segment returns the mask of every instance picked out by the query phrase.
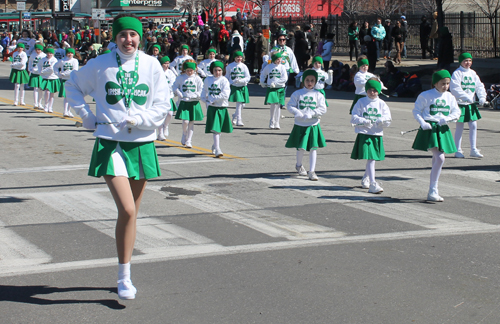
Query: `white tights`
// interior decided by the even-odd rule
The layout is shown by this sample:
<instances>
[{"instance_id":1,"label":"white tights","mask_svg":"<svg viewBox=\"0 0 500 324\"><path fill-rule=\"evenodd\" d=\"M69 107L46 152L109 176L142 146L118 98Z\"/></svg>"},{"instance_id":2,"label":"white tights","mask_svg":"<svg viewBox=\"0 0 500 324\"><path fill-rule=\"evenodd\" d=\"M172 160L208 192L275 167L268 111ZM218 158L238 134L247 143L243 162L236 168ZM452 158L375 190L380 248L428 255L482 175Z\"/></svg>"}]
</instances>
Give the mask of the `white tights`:
<instances>
[{"instance_id":1,"label":"white tights","mask_svg":"<svg viewBox=\"0 0 500 324\"><path fill-rule=\"evenodd\" d=\"M372 160L367 160L365 171L365 173L363 177L364 178L368 177L370 182L370 183L375 182L375 160L371 159Z\"/></svg>"},{"instance_id":2,"label":"white tights","mask_svg":"<svg viewBox=\"0 0 500 324\"><path fill-rule=\"evenodd\" d=\"M184 120L183 121L183 134L186 140L186 144L187 143L191 144L192 138L194 131L194 121Z\"/></svg>"},{"instance_id":3,"label":"white tights","mask_svg":"<svg viewBox=\"0 0 500 324\"><path fill-rule=\"evenodd\" d=\"M309 154L310 166L310 172L314 172L315 170L317 158L317 150L311 150ZM305 153L305 150L301 149L298 149L296 155L297 162L296 164L297 166L301 166L302 164L303 157Z\"/></svg>"},{"instance_id":4,"label":"white tights","mask_svg":"<svg viewBox=\"0 0 500 324\"><path fill-rule=\"evenodd\" d=\"M279 124L281 111L280 110L280 104L271 104L270 107L270 127L274 128L278 128L280 127Z\"/></svg>"},{"instance_id":5,"label":"white tights","mask_svg":"<svg viewBox=\"0 0 500 324\"><path fill-rule=\"evenodd\" d=\"M17 83L15 84L14 93L14 101L17 105L18 102L22 103L24 103L24 97L25 95L24 84L21 88L21 84ZM18 101L19 94L20 92L20 100Z\"/></svg>"},{"instance_id":6,"label":"white tights","mask_svg":"<svg viewBox=\"0 0 500 324\"><path fill-rule=\"evenodd\" d=\"M213 146L215 150L220 150L220 141L221 133L215 133L214 131L213 136L214 146Z\"/></svg>"},{"instance_id":7,"label":"white tights","mask_svg":"<svg viewBox=\"0 0 500 324\"><path fill-rule=\"evenodd\" d=\"M443 152L439 151L439 149L435 147L430 150L433 154L432 161L432 167L430 175L430 186L431 190L433 188L437 190L437 186L441 171L445 160L445 156Z\"/></svg>"},{"instance_id":8,"label":"white tights","mask_svg":"<svg viewBox=\"0 0 500 324\"><path fill-rule=\"evenodd\" d=\"M51 93L50 91L46 90L44 94L45 100L45 105L44 110L48 112L52 112L52 110L54 99L55 93Z\"/></svg>"},{"instance_id":9,"label":"white tights","mask_svg":"<svg viewBox=\"0 0 500 324\"><path fill-rule=\"evenodd\" d=\"M241 122L242 120L242 116L241 118L242 113L242 109L246 106L244 105L246 104L239 102L236 103L236 107L235 114L234 113L233 117L236 117L237 121Z\"/></svg>"},{"instance_id":10,"label":"white tights","mask_svg":"<svg viewBox=\"0 0 500 324\"><path fill-rule=\"evenodd\" d=\"M470 142L471 150L476 150L477 126L477 121L470 121L468 122L469 128L469 138ZM458 122L456 124L455 137L455 141L457 148L458 151L461 151L462 136L464 128L464 123Z\"/></svg>"}]
</instances>

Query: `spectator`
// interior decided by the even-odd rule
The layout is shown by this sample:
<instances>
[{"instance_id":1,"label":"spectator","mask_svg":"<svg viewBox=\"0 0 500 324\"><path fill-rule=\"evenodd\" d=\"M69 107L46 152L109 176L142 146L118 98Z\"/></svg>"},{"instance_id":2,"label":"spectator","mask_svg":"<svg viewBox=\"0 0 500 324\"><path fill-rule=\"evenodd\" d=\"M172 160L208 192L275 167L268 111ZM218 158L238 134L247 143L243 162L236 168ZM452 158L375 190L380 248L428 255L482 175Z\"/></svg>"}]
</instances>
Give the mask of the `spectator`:
<instances>
[{"instance_id":1,"label":"spectator","mask_svg":"<svg viewBox=\"0 0 500 324\"><path fill-rule=\"evenodd\" d=\"M328 35L327 33L327 38L326 43L323 44L323 51L321 55L323 60L324 66L325 71L328 71L330 62L332 57L332 52L334 47L334 43L333 39L334 35L333 33L329 33Z\"/></svg>"},{"instance_id":2,"label":"spectator","mask_svg":"<svg viewBox=\"0 0 500 324\"><path fill-rule=\"evenodd\" d=\"M10 44L10 39L8 35L4 32L2 35L1 43L0 43L3 48L2 54L3 56L3 60L5 63L6 59L10 53L9 52L8 47Z\"/></svg>"},{"instance_id":3,"label":"spectator","mask_svg":"<svg viewBox=\"0 0 500 324\"><path fill-rule=\"evenodd\" d=\"M261 30L257 30L256 32L257 36L255 48L255 57L257 61L257 65L258 73L261 71L263 62L263 57L267 54L268 42L266 38L263 35Z\"/></svg>"},{"instance_id":4,"label":"spectator","mask_svg":"<svg viewBox=\"0 0 500 324\"><path fill-rule=\"evenodd\" d=\"M429 46L429 38L431 31L431 26L427 19L425 15L421 17L420 32L420 40L422 52L422 59L426 59L426 52L429 52L431 58L433 58L433 53Z\"/></svg>"},{"instance_id":5,"label":"spectator","mask_svg":"<svg viewBox=\"0 0 500 324\"><path fill-rule=\"evenodd\" d=\"M403 40L403 33L404 31L401 25L401 21L397 21L395 26L392 30L391 36L392 38L393 36L396 47L397 53L395 59L394 57L394 61L397 65L401 63L401 56L403 48L404 43Z\"/></svg>"},{"instance_id":6,"label":"spectator","mask_svg":"<svg viewBox=\"0 0 500 324\"><path fill-rule=\"evenodd\" d=\"M317 35L314 29L312 24L306 27L306 34L307 42L309 43L310 47L309 55L313 56L315 52L316 54L316 49L318 44L318 40Z\"/></svg>"},{"instance_id":7,"label":"spectator","mask_svg":"<svg viewBox=\"0 0 500 324\"><path fill-rule=\"evenodd\" d=\"M298 31L294 34L296 35L295 46L294 54L296 58L298 66L301 71L305 71L307 69L310 56L308 53L308 45L303 32L302 31Z\"/></svg>"},{"instance_id":8,"label":"spectator","mask_svg":"<svg viewBox=\"0 0 500 324\"><path fill-rule=\"evenodd\" d=\"M237 16L232 16L232 31L233 33L236 29L241 36L242 32L241 19L239 19L238 21Z\"/></svg>"},{"instance_id":9,"label":"spectator","mask_svg":"<svg viewBox=\"0 0 500 324\"><path fill-rule=\"evenodd\" d=\"M220 29L219 33L218 42L220 46L220 53L224 55L227 55L227 44L229 40L230 42L230 37L229 32L225 29L225 25L223 21L220 25Z\"/></svg>"},{"instance_id":10,"label":"spectator","mask_svg":"<svg viewBox=\"0 0 500 324\"><path fill-rule=\"evenodd\" d=\"M209 26L205 24L203 32L200 34L199 39L200 47L201 49L201 53L206 53L210 47L211 46L212 38L212 37Z\"/></svg>"},{"instance_id":11,"label":"spectator","mask_svg":"<svg viewBox=\"0 0 500 324\"><path fill-rule=\"evenodd\" d=\"M286 46L287 46L293 50L295 49L295 36L293 32L289 32L287 36Z\"/></svg>"},{"instance_id":12,"label":"spectator","mask_svg":"<svg viewBox=\"0 0 500 324\"><path fill-rule=\"evenodd\" d=\"M397 87L401 84L402 84L404 79L404 75L400 70L395 67L392 61L386 61L385 65L384 63L385 68L385 72L381 74L381 80L386 87L387 88L387 92L390 93L394 92Z\"/></svg>"},{"instance_id":13,"label":"spectator","mask_svg":"<svg viewBox=\"0 0 500 324\"><path fill-rule=\"evenodd\" d=\"M384 51L385 51L384 55L384 59L391 59L391 55L393 39L392 34L393 27L391 24L391 20L386 18L384 27L386 34L386 35L384 39Z\"/></svg>"},{"instance_id":14,"label":"spectator","mask_svg":"<svg viewBox=\"0 0 500 324\"><path fill-rule=\"evenodd\" d=\"M350 61L354 60L353 59L353 49L355 52L355 57L357 62L358 56L359 36L360 35L359 28L356 21L354 21L349 25L348 32L350 51L349 50Z\"/></svg>"},{"instance_id":15,"label":"spectator","mask_svg":"<svg viewBox=\"0 0 500 324\"><path fill-rule=\"evenodd\" d=\"M321 17L320 37L321 40L325 40L327 35L328 25L326 21L325 17Z\"/></svg>"},{"instance_id":16,"label":"spectator","mask_svg":"<svg viewBox=\"0 0 500 324\"><path fill-rule=\"evenodd\" d=\"M431 48L434 47L433 53L433 57L431 57L431 59L436 60L438 59L439 47L439 42L438 23L437 19L438 17L438 13L434 11L433 16L433 21L429 38L431 39Z\"/></svg>"},{"instance_id":17,"label":"spectator","mask_svg":"<svg viewBox=\"0 0 500 324\"><path fill-rule=\"evenodd\" d=\"M245 63L249 69L250 75L255 75L255 59L256 41L253 35L251 35L248 39L246 44L245 55Z\"/></svg>"},{"instance_id":18,"label":"spectator","mask_svg":"<svg viewBox=\"0 0 500 324\"><path fill-rule=\"evenodd\" d=\"M408 33L407 34L408 28L406 18L405 16L401 16L401 21L402 37L402 41L403 45L402 48L402 57L406 59L407 58L406 45L406 40Z\"/></svg>"},{"instance_id":19,"label":"spectator","mask_svg":"<svg viewBox=\"0 0 500 324\"><path fill-rule=\"evenodd\" d=\"M364 21L362 26L360 29L359 33L359 37L361 48L361 54L366 55L367 53L367 49L365 41L365 36L367 35L371 36L371 29L369 25L368 21Z\"/></svg>"},{"instance_id":20,"label":"spectator","mask_svg":"<svg viewBox=\"0 0 500 324\"><path fill-rule=\"evenodd\" d=\"M378 50L375 39L372 38L372 36L366 35L365 38L365 42L367 49L367 58L369 62L369 65L368 72L373 73L375 70L377 59Z\"/></svg>"},{"instance_id":21,"label":"spectator","mask_svg":"<svg viewBox=\"0 0 500 324\"><path fill-rule=\"evenodd\" d=\"M454 49L453 45L452 36L447 27L443 27L439 29L440 39L439 49L438 62L438 69L447 69L450 73L450 67L454 60Z\"/></svg>"},{"instance_id":22,"label":"spectator","mask_svg":"<svg viewBox=\"0 0 500 324\"><path fill-rule=\"evenodd\" d=\"M373 37L377 52L376 55L376 61L379 61L380 55L380 50L382 49L383 41L386 35L385 33L385 29L382 25L382 21L381 18L378 18L376 23L377 24L372 27L371 32L371 36Z\"/></svg>"}]
</instances>

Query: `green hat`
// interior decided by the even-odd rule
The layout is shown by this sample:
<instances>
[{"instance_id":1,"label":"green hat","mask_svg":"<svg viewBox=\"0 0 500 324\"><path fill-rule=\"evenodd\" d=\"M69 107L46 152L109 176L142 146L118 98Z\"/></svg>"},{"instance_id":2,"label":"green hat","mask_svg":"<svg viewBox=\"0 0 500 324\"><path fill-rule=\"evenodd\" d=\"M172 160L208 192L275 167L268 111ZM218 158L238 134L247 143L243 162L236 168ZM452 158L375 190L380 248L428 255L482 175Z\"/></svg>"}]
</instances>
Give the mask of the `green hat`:
<instances>
[{"instance_id":1,"label":"green hat","mask_svg":"<svg viewBox=\"0 0 500 324\"><path fill-rule=\"evenodd\" d=\"M220 67L223 71L224 69L224 63L220 61L217 60L215 61L210 64L210 72L213 73L213 69L216 67Z\"/></svg>"},{"instance_id":2,"label":"green hat","mask_svg":"<svg viewBox=\"0 0 500 324\"><path fill-rule=\"evenodd\" d=\"M451 80L451 76L449 72L450 71L444 70L439 70L441 71L434 72L432 76L432 83L433 85L440 81L442 79L446 78L450 78Z\"/></svg>"},{"instance_id":3,"label":"green hat","mask_svg":"<svg viewBox=\"0 0 500 324\"><path fill-rule=\"evenodd\" d=\"M362 59L358 61L357 64L358 68L364 65L369 65L369 63L368 59Z\"/></svg>"},{"instance_id":4,"label":"green hat","mask_svg":"<svg viewBox=\"0 0 500 324\"><path fill-rule=\"evenodd\" d=\"M470 58L472 61L472 55L469 53L465 52L461 54L460 53L459 59L459 63L463 63L461 62L468 58Z\"/></svg>"},{"instance_id":5,"label":"green hat","mask_svg":"<svg viewBox=\"0 0 500 324\"><path fill-rule=\"evenodd\" d=\"M25 46L24 43L18 43L17 46L17 48L23 48L24 50Z\"/></svg>"},{"instance_id":6,"label":"green hat","mask_svg":"<svg viewBox=\"0 0 500 324\"><path fill-rule=\"evenodd\" d=\"M169 56L163 56L163 57L159 59L159 60L162 65L167 62L170 62L170 60Z\"/></svg>"},{"instance_id":7,"label":"green hat","mask_svg":"<svg viewBox=\"0 0 500 324\"><path fill-rule=\"evenodd\" d=\"M111 50L108 49L104 51L101 53L101 55L109 53L111 53Z\"/></svg>"},{"instance_id":8,"label":"green hat","mask_svg":"<svg viewBox=\"0 0 500 324\"><path fill-rule=\"evenodd\" d=\"M142 40L143 32L143 28L142 24L140 20L134 17L125 16L115 20L113 23L112 27L113 31L113 40L116 40L117 35L122 31L124 30L128 30L128 29L136 31L139 35Z\"/></svg>"},{"instance_id":9,"label":"green hat","mask_svg":"<svg viewBox=\"0 0 500 324\"><path fill-rule=\"evenodd\" d=\"M315 70L311 69L307 69L309 70L304 71L302 75L302 79L303 81L305 80L307 76L311 75L315 77L316 82L315 83L317 82L318 78L318 74Z\"/></svg>"},{"instance_id":10,"label":"green hat","mask_svg":"<svg viewBox=\"0 0 500 324\"><path fill-rule=\"evenodd\" d=\"M215 53L216 54L217 53L216 50L217 49L211 48L207 50L207 55L210 53Z\"/></svg>"},{"instance_id":11,"label":"green hat","mask_svg":"<svg viewBox=\"0 0 500 324\"><path fill-rule=\"evenodd\" d=\"M191 62L185 61L183 64L183 70L190 68L194 70L196 70L197 67L195 62Z\"/></svg>"},{"instance_id":12,"label":"green hat","mask_svg":"<svg viewBox=\"0 0 500 324\"><path fill-rule=\"evenodd\" d=\"M47 47L45 50L46 53L50 53L54 54L55 52L53 48L51 47Z\"/></svg>"},{"instance_id":13,"label":"green hat","mask_svg":"<svg viewBox=\"0 0 500 324\"><path fill-rule=\"evenodd\" d=\"M35 49L38 49L43 50L43 48L44 48L42 44L35 44Z\"/></svg>"},{"instance_id":14,"label":"green hat","mask_svg":"<svg viewBox=\"0 0 500 324\"><path fill-rule=\"evenodd\" d=\"M65 50L66 54L69 53L73 53L71 54L75 55L75 50L73 48L69 48Z\"/></svg>"},{"instance_id":15,"label":"green hat","mask_svg":"<svg viewBox=\"0 0 500 324\"><path fill-rule=\"evenodd\" d=\"M183 49L187 49L189 52L189 46L185 44L181 46L180 49L182 50Z\"/></svg>"},{"instance_id":16,"label":"green hat","mask_svg":"<svg viewBox=\"0 0 500 324\"><path fill-rule=\"evenodd\" d=\"M376 80L370 79L365 84L365 91L367 91L370 89L375 89L380 95L381 91L381 84L380 82Z\"/></svg>"},{"instance_id":17,"label":"green hat","mask_svg":"<svg viewBox=\"0 0 500 324\"><path fill-rule=\"evenodd\" d=\"M318 62L322 64L323 66L323 60L321 56L315 56L312 61L313 65L315 62Z\"/></svg>"},{"instance_id":18,"label":"green hat","mask_svg":"<svg viewBox=\"0 0 500 324\"><path fill-rule=\"evenodd\" d=\"M233 58L235 58L239 56L243 56L242 57L244 56L243 52L239 51L235 51L234 53L233 51Z\"/></svg>"},{"instance_id":19,"label":"green hat","mask_svg":"<svg viewBox=\"0 0 500 324\"><path fill-rule=\"evenodd\" d=\"M160 45L156 44L152 46L154 47L152 48L158 48L159 51L161 51L161 49Z\"/></svg>"},{"instance_id":20,"label":"green hat","mask_svg":"<svg viewBox=\"0 0 500 324\"><path fill-rule=\"evenodd\" d=\"M282 58L282 54L280 52L276 52L278 53L273 54L271 58L272 62L273 62L278 59L281 59Z\"/></svg>"}]
</instances>

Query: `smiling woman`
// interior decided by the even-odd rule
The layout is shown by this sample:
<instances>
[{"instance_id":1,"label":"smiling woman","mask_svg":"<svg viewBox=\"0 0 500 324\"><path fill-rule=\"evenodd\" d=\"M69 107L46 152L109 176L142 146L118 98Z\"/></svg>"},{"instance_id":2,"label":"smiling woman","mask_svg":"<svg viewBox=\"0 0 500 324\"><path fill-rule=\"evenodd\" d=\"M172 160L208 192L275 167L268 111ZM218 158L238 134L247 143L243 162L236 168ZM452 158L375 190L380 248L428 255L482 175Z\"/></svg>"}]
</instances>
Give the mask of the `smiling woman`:
<instances>
[{"instance_id":1,"label":"smiling woman","mask_svg":"<svg viewBox=\"0 0 500 324\"><path fill-rule=\"evenodd\" d=\"M170 108L168 85L159 61L139 51L138 47L143 33L141 22L131 14L117 15L113 22L113 38L117 46L114 50L89 61L82 69L74 72L66 83L67 98L76 112L82 119L84 128L95 130L96 140L90 163L89 175L97 177L103 176L114 199L118 210L118 216L116 228L116 243L119 263L118 286L118 295L120 299L134 299L137 291L130 280L130 263L135 242L136 218L145 188L147 179L159 176L160 170L154 143L157 128L162 124ZM91 95L96 100L96 113L92 112L85 100L85 95Z\"/></svg>"}]
</instances>

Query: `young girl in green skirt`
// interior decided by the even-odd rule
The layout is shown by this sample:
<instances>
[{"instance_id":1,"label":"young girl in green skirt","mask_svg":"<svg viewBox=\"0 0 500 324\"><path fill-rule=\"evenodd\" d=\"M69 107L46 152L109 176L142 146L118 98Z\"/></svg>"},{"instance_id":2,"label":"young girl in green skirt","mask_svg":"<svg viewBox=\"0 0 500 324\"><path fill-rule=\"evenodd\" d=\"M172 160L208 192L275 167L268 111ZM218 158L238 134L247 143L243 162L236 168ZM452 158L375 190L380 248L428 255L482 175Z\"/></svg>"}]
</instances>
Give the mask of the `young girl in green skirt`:
<instances>
[{"instance_id":1,"label":"young girl in green skirt","mask_svg":"<svg viewBox=\"0 0 500 324\"><path fill-rule=\"evenodd\" d=\"M302 76L305 88L295 91L292 95L287 105L287 110L295 116L294 122L294 126L285 146L289 148L296 148L296 169L301 176L307 176L310 180L315 181L319 180L315 172L317 156L317 149L327 145L320 126L320 117L326 113L327 109L324 95L314 88L318 80L318 75L316 71L310 69L305 71ZM310 152L310 171L306 172L302 162L305 151Z\"/></svg>"},{"instance_id":2,"label":"young girl in green skirt","mask_svg":"<svg viewBox=\"0 0 500 324\"><path fill-rule=\"evenodd\" d=\"M203 120L204 117L202 109L199 101L201 97L201 92L203 88L203 83L200 77L195 74L197 67L195 60L186 60L183 64L183 73L177 77L173 87L174 92L180 99L180 103L176 114L175 119L183 120L183 134L181 140L181 144L188 148L192 148L192 138L194 131L194 122Z\"/></svg>"},{"instance_id":3,"label":"young girl in green skirt","mask_svg":"<svg viewBox=\"0 0 500 324\"><path fill-rule=\"evenodd\" d=\"M486 101L486 93L484 85L481 81L476 72L470 68L472 64L472 55L469 53L462 53L459 57L460 67L454 71L451 79L450 92L455 96L462 114L456 124L455 137L455 143L457 147L456 158L465 158L461 147L464 124L468 122L469 128L470 152L470 157L482 158L483 156L476 147L477 131L477 121L482 118L475 101L475 95L477 95L479 102L479 106L483 106Z\"/></svg>"},{"instance_id":4,"label":"young girl in green skirt","mask_svg":"<svg viewBox=\"0 0 500 324\"><path fill-rule=\"evenodd\" d=\"M54 56L54 52L55 52L53 48L46 48L46 57L41 60L38 64L38 69L42 77L41 88L44 92L45 105L44 109L46 112L53 113L53 105L55 93L60 91L60 81L55 69L55 65L57 64L58 60Z\"/></svg>"},{"instance_id":5,"label":"young girl in green skirt","mask_svg":"<svg viewBox=\"0 0 500 324\"><path fill-rule=\"evenodd\" d=\"M323 68L323 60L321 56L315 56L312 61L313 65L313 69L318 73L318 81L315 86L315 89L322 93L325 97L326 106L328 107L328 103L326 100L326 95L324 90L325 86L325 84L328 85L332 85L333 81L333 70L328 70L328 72L323 71L322 66Z\"/></svg>"},{"instance_id":6,"label":"young girl in green skirt","mask_svg":"<svg viewBox=\"0 0 500 324\"><path fill-rule=\"evenodd\" d=\"M238 126L244 126L241 115L243 109L246 103L249 103L249 94L247 85L250 80L250 74L247 66L243 62L244 53L240 51L235 51L233 54L234 61L226 67L226 78L229 80L231 92L229 99L229 102L236 102L236 110L232 117L232 124Z\"/></svg>"},{"instance_id":7,"label":"young girl in green skirt","mask_svg":"<svg viewBox=\"0 0 500 324\"><path fill-rule=\"evenodd\" d=\"M64 87L65 82L69 79L72 72L74 71L78 71L79 67L79 62L75 57L74 59L75 54L75 50L72 48L67 48L65 51L66 55L65 55L64 59L60 60L59 61L56 66L56 70L59 74L61 85L59 93L59 97L64 97L64 108L63 117L73 117L73 114L71 113L68 101L66 97L65 86Z\"/></svg>"},{"instance_id":8,"label":"young girl in green skirt","mask_svg":"<svg viewBox=\"0 0 500 324\"><path fill-rule=\"evenodd\" d=\"M24 51L25 46L23 43L19 43L15 51L12 56L11 71L9 79L10 79L11 83L14 83L14 106L17 106L19 103L19 92L20 94L20 104L24 106L25 105L24 98L25 92L24 88L24 84L28 84L29 80L29 75L26 67L28 60L27 54Z\"/></svg>"},{"instance_id":9,"label":"young girl in green skirt","mask_svg":"<svg viewBox=\"0 0 500 324\"><path fill-rule=\"evenodd\" d=\"M201 61L198 65L198 69L197 71L200 76L203 80L207 77L212 76L212 74L210 71L210 67L212 62L216 61L216 57L217 53L216 49L212 47L208 49L206 55L206 59Z\"/></svg>"},{"instance_id":10,"label":"young girl in green skirt","mask_svg":"<svg viewBox=\"0 0 500 324\"><path fill-rule=\"evenodd\" d=\"M428 201L441 202L445 200L438 194L438 181L445 159L445 154L451 154L457 152L454 140L448 125L449 122L455 122L459 119L461 112L458 106L455 98L448 90L450 84L451 76L447 70L440 70L433 74L432 79L433 89L421 93L416 100L413 112L414 118L419 122L420 127L414 141L412 148L418 150L431 151L433 155L432 160L432 167L430 177L430 185L427 198Z\"/></svg>"},{"instance_id":11,"label":"young girl in green skirt","mask_svg":"<svg viewBox=\"0 0 500 324\"><path fill-rule=\"evenodd\" d=\"M390 127L391 119L391 114L389 108L385 102L378 97L381 91L381 83L376 79L370 79L365 84L365 89L367 96L358 100L352 111L351 124L355 126L355 131L357 134L356 140L351 154L351 158L356 160L363 159L367 160L365 172L361 182L362 188L369 189L368 192L376 194L383 192L383 188L375 181L375 161L381 161L385 159L385 153L383 141L383 127Z\"/></svg>"},{"instance_id":12,"label":"young girl in green skirt","mask_svg":"<svg viewBox=\"0 0 500 324\"><path fill-rule=\"evenodd\" d=\"M270 119L269 128L271 129L280 130L280 105L285 105L285 95L286 97L285 87L288 80L288 74L285 66L281 64L282 56L281 52L274 52L271 56L272 62L264 68L260 76L260 84L263 88L267 88L267 90L264 104L270 104Z\"/></svg>"},{"instance_id":13,"label":"young girl in green skirt","mask_svg":"<svg viewBox=\"0 0 500 324\"><path fill-rule=\"evenodd\" d=\"M350 108L349 114L351 114L354 106L359 99L363 97L366 97L365 84L368 80L372 78L376 78L376 76L368 71L369 65L369 60L363 55L358 58L357 65L359 69L354 78L355 90L355 96L352 104Z\"/></svg>"},{"instance_id":14,"label":"young girl in green skirt","mask_svg":"<svg viewBox=\"0 0 500 324\"><path fill-rule=\"evenodd\" d=\"M168 137L169 133L168 127L171 121L173 115L177 110L177 106L173 100L174 95L172 89L174 83L176 79L176 76L174 71L170 69L170 59L168 56L164 56L159 60L164 72L168 84L169 90L169 99L171 107L163 124L158 129L158 140L164 140Z\"/></svg>"},{"instance_id":15,"label":"young girl in green skirt","mask_svg":"<svg viewBox=\"0 0 500 324\"><path fill-rule=\"evenodd\" d=\"M205 102L208 106L205 133L213 133L213 139L214 143L212 147L212 153L218 158L224 156L220 148L220 137L222 132L227 133L231 133L233 129L227 108L231 90L229 81L223 75L224 64L220 61L213 61L210 66L210 71L212 75L206 78L204 82L203 90L201 94L201 100Z\"/></svg>"},{"instance_id":16,"label":"young girl in green skirt","mask_svg":"<svg viewBox=\"0 0 500 324\"><path fill-rule=\"evenodd\" d=\"M33 88L34 104L34 109L43 109L42 100L42 96L41 83L42 79L40 75L40 71L38 69L38 62L42 59L46 57L46 55L43 51L43 44L35 44L35 48L32 54L29 59L28 66L30 73L29 86Z\"/></svg>"}]
</instances>

